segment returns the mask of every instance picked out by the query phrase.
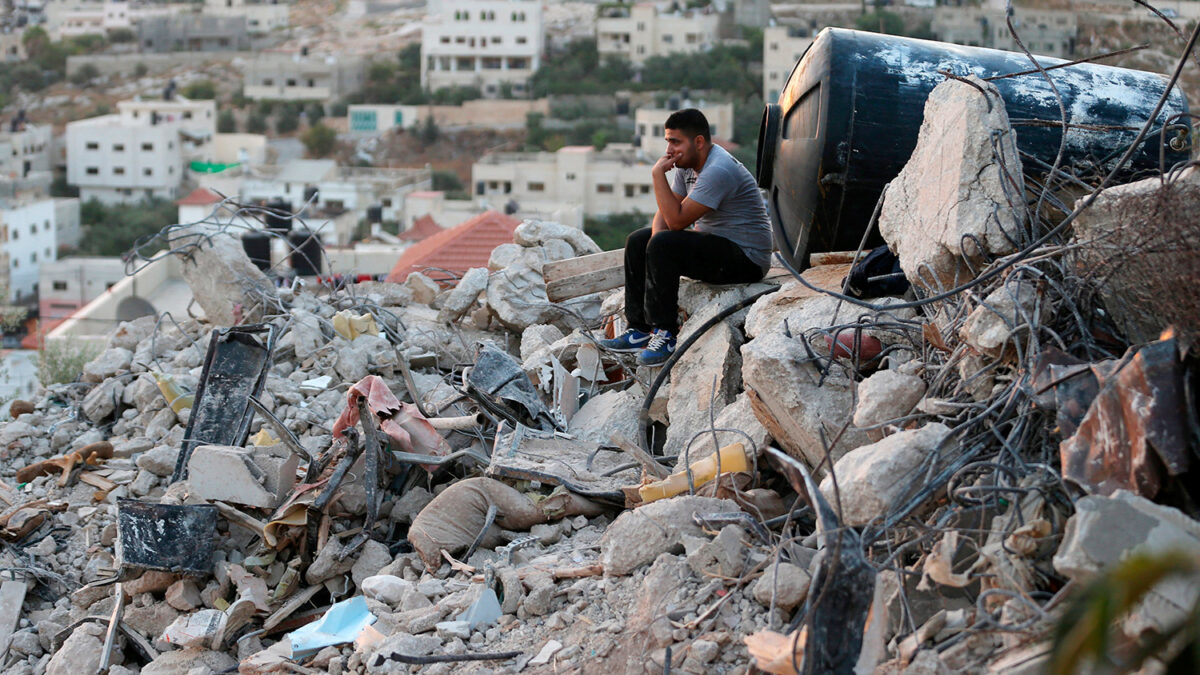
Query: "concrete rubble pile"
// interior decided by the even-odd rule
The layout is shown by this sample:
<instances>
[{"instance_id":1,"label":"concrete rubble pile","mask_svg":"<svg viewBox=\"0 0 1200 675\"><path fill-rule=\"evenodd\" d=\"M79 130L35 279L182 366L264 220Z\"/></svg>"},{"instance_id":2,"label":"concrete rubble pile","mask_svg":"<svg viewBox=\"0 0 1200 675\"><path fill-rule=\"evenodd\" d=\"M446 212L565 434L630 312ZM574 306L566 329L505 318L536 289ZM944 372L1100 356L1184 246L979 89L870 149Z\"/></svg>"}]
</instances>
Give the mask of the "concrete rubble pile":
<instances>
[{"instance_id":1,"label":"concrete rubble pile","mask_svg":"<svg viewBox=\"0 0 1200 675\"><path fill-rule=\"evenodd\" d=\"M1032 218L1011 186L1022 175L1002 102L988 83L947 81L932 94L914 159L886 193L879 227L913 284L910 295L853 302L836 297L850 264L827 264L742 287L683 282L681 344L697 339L664 368L637 368L631 356L602 353L595 340L620 329L621 289L551 303L541 271L546 264L599 252L582 231L530 220L481 267L445 283L415 272L404 282L268 289L251 273L214 282L199 268L188 279L212 322L148 317L122 324L74 384L49 386L1 426L0 637L6 643L2 672L23 674L139 673L645 672L883 672L887 673L1034 672L1048 662L1052 631L1076 591L1121 563L1130 552L1200 554L1200 533L1187 483L1196 448L1184 402L1196 383L1190 328L1126 344L1099 300L1129 284L1077 273L1093 244L1067 238L1024 256ZM1130 639L1165 631L1194 608L1200 583L1180 576L1157 585L1115 628ZM193 265L244 270L239 251L217 242ZM970 287L932 302L919 300L966 283ZM1139 330L1159 315L1143 310Z\"/></svg>"}]
</instances>

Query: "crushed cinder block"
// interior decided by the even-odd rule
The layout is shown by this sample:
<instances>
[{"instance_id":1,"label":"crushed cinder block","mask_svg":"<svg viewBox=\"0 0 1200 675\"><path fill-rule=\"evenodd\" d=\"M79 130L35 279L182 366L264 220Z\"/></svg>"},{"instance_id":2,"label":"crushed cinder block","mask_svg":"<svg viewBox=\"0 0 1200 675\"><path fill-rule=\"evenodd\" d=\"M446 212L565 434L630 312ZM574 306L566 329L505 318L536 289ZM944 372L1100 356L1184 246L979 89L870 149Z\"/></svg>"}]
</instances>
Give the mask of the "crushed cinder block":
<instances>
[{"instance_id":1,"label":"crushed cinder block","mask_svg":"<svg viewBox=\"0 0 1200 675\"><path fill-rule=\"evenodd\" d=\"M214 500L262 508L275 508L290 493L293 486L299 461L295 455L275 456L262 449L253 451L231 446L204 445L194 449L188 463L188 481L195 495L206 500Z\"/></svg>"}]
</instances>

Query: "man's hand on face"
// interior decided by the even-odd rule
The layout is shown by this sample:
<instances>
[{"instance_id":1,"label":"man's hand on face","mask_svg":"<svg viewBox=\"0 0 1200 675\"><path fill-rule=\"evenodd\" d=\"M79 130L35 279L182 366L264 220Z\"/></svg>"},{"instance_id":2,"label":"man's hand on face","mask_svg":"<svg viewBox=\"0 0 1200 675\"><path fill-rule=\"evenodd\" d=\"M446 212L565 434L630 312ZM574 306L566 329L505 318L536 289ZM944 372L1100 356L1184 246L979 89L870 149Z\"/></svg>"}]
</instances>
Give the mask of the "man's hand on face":
<instances>
[{"instance_id":1,"label":"man's hand on face","mask_svg":"<svg viewBox=\"0 0 1200 675\"><path fill-rule=\"evenodd\" d=\"M663 174L674 168L678 157L678 156L669 152L658 159L654 165L652 171Z\"/></svg>"}]
</instances>

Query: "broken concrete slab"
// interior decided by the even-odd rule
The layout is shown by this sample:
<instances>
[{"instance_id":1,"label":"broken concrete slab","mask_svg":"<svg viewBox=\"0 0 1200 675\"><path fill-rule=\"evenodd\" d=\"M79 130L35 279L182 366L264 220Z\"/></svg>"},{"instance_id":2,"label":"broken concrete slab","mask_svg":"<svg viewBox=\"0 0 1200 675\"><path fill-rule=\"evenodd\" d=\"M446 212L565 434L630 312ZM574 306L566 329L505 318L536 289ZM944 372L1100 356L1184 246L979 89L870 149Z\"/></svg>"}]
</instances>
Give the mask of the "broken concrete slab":
<instances>
[{"instance_id":1,"label":"broken concrete slab","mask_svg":"<svg viewBox=\"0 0 1200 675\"><path fill-rule=\"evenodd\" d=\"M441 289L438 284L427 276L419 272L414 272L409 274L404 283L405 287L412 291L412 302L426 305L431 304L437 296Z\"/></svg>"},{"instance_id":2,"label":"broken concrete slab","mask_svg":"<svg viewBox=\"0 0 1200 675\"><path fill-rule=\"evenodd\" d=\"M198 236L194 229L172 241L173 245L190 244L187 254L180 261L181 272L197 303L204 311L206 319L217 326L232 326L240 324L252 324L261 321L266 312L277 307L279 302L274 285L250 260L244 251L240 242L228 233L214 230Z\"/></svg>"},{"instance_id":3,"label":"broken concrete slab","mask_svg":"<svg viewBox=\"0 0 1200 675\"><path fill-rule=\"evenodd\" d=\"M834 462L853 449L869 443L870 439L865 432L849 427L853 404L852 381L839 370L832 370L823 378L799 339L789 338L781 333L770 333L745 344L742 348L743 365L742 374L756 417L788 454L807 463L811 467L821 467L826 460L824 444L840 434L839 442L829 450ZM828 470L822 467L816 474L822 475Z\"/></svg>"},{"instance_id":4,"label":"broken concrete slab","mask_svg":"<svg viewBox=\"0 0 1200 675\"><path fill-rule=\"evenodd\" d=\"M547 296L545 282L540 271L515 263L492 275L488 280L486 297L488 304L498 321L508 329L519 333L531 325L551 323L561 314L550 302Z\"/></svg>"},{"instance_id":5,"label":"broken concrete slab","mask_svg":"<svg viewBox=\"0 0 1200 675\"><path fill-rule=\"evenodd\" d=\"M742 387L741 374L742 359L740 351L743 340L741 333L728 322L721 322L707 331L677 361L672 371L667 413L670 423L663 452L667 455L682 455L693 438L709 428L717 412L733 402ZM700 445L698 440L691 447L696 448Z\"/></svg>"},{"instance_id":6,"label":"broken concrete slab","mask_svg":"<svg viewBox=\"0 0 1200 675\"><path fill-rule=\"evenodd\" d=\"M898 176L888 185L878 222L881 236L898 256L906 276L913 285L934 292L951 288L975 277L987 260L1017 250L1018 231L1024 224L1024 191L1021 185L1022 165L1016 149L1016 140L1002 100L995 86L972 75L967 83L949 79L937 86L926 100L923 120L912 156Z\"/></svg>"},{"instance_id":7,"label":"broken concrete slab","mask_svg":"<svg viewBox=\"0 0 1200 675\"><path fill-rule=\"evenodd\" d=\"M1076 512L1068 521L1061 544L1053 559L1054 569L1070 579L1087 583L1133 554L1154 554L1179 551L1191 556L1200 556L1200 524L1177 509L1157 504L1125 490L1118 490L1111 497L1085 496L1075 503ZM1124 619L1123 628L1130 637L1141 637L1145 631L1162 632L1188 615L1200 594L1200 586L1192 579L1171 576L1152 588L1139 606Z\"/></svg>"},{"instance_id":8,"label":"broken concrete slab","mask_svg":"<svg viewBox=\"0 0 1200 675\"><path fill-rule=\"evenodd\" d=\"M600 560L606 575L615 576L628 574L639 567L652 562L663 553L683 550L683 536L699 537L703 533L691 518L695 514L739 511L737 504L729 500L695 496L681 496L674 498L656 501L631 511L624 512L608 527L600 541L601 553Z\"/></svg>"},{"instance_id":9,"label":"broken concrete slab","mask_svg":"<svg viewBox=\"0 0 1200 675\"><path fill-rule=\"evenodd\" d=\"M636 385L628 389L608 391L589 399L572 417L568 432L581 439L604 445L609 444L614 436L635 442L638 430L638 416L644 397L642 387Z\"/></svg>"},{"instance_id":10,"label":"broken concrete slab","mask_svg":"<svg viewBox=\"0 0 1200 675\"><path fill-rule=\"evenodd\" d=\"M128 349L117 347L104 350L91 361L84 365L81 379L85 382L98 383L130 368L134 353Z\"/></svg>"},{"instance_id":11,"label":"broken concrete slab","mask_svg":"<svg viewBox=\"0 0 1200 675\"><path fill-rule=\"evenodd\" d=\"M275 508L287 497L295 483L299 459L296 455L289 453L282 457L275 456L263 449L253 452L243 448L231 446L203 445L194 449L188 463L188 481L195 495L209 501L214 500L261 508Z\"/></svg>"},{"instance_id":12,"label":"broken concrete slab","mask_svg":"<svg viewBox=\"0 0 1200 675\"><path fill-rule=\"evenodd\" d=\"M845 454L835 463L834 472L837 482L835 491L833 478L828 476L821 482L820 489L830 503L841 506L840 519L842 524L856 527L864 525L884 515L904 497L913 486L913 472L935 458L937 447L951 430L941 423L931 423L919 429L898 432L875 443L857 448Z\"/></svg>"},{"instance_id":13,"label":"broken concrete slab","mask_svg":"<svg viewBox=\"0 0 1200 675\"><path fill-rule=\"evenodd\" d=\"M773 606L789 611L803 604L808 594L811 577L808 570L787 562L777 562L768 566L764 574L755 583L751 591L754 598L765 607Z\"/></svg>"},{"instance_id":14,"label":"broken concrete slab","mask_svg":"<svg viewBox=\"0 0 1200 675\"><path fill-rule=\"evenodd\" d=\"M446 297L438 314L438 320L446 322L457 322L472 309L480 294L487 290L488 282L488 270L484 268L473 268L466 271Z\"/></svg>"},{"instance_id":15,"label":"broken concrete slab","mask_svg":"<svg viewBox=\"0 0 1200 675\"><path fill-rule=\"evenodd\" d=\"M526 220L514 230L513 239L515 243L525 247L532 247L541 245L548 241L556 239L565 241L573 247L576 256L588 255L601 252L600 248L582 230L551 221Z\"/></svg>"}]
</instances>

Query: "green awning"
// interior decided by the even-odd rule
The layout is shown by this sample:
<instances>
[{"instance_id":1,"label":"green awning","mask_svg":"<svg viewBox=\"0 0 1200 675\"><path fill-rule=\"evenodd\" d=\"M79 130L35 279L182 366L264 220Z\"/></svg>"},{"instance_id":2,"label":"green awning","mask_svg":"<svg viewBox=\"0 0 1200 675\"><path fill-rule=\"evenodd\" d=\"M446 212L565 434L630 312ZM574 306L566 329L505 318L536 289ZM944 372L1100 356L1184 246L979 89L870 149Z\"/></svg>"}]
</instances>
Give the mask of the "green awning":
<instances>
[{"instance_id":1,"label":"green awning","mask_svg":"<svg viewBox=\"0 0 1200 675\"><path fill-rule=\"evenodd\" d=\"M210 162L192 161L189 166L191 171L199 173L212 174L219 173L228 169L236 167L241 164L237 162L231 163L214 163Z\"/></svg>"}]
</instances>

